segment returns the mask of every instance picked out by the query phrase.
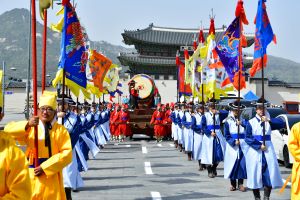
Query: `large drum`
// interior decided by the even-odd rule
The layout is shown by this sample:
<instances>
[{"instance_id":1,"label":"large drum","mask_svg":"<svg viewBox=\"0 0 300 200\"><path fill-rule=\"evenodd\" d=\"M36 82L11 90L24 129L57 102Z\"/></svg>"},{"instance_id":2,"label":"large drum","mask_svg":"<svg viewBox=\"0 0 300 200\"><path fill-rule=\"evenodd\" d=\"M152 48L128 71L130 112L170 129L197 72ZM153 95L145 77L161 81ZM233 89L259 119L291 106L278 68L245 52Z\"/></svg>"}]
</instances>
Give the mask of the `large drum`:
<instances>
[{"instance_id":1,"label":"large drum","mask_svg":"<svg viewBox=\"0 0 300 200\"><path fill-rule=\"evenodd\" d=\"M130 82L133 81L135 82L135 89L138 90L138 94L139 100L137 100L141 103L147 103L153 100L153 98L158 91L156 87L153 79L149 76L145 74L137 74L139 75L135 75L130 81Z\"/></svg>"}]
</instances>

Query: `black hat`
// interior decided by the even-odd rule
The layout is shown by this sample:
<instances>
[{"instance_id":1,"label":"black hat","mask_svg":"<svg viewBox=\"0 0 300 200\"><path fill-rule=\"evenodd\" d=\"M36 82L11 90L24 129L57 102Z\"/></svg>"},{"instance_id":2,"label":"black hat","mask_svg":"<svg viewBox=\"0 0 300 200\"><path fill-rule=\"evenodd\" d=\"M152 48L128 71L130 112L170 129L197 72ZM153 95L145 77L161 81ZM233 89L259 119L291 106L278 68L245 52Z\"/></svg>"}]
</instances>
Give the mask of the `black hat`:
<instances>
[{"instance_id":1,"label":"black hat","mask_svg":"<svg viewBox=\"0 0 300 200\"><path fill-rule=\"evenodd\" d=\"M266 99L265 99L261 97L257 100L257 101L252 104L256 105L258 107L262 107L264 104L265 108L267 105L267 103Z\"/></svg>"},{"instance_id":2,"label":"black hat","mask_svg":"<svg viewBox=\"0 0 300 200\"><path fill-rule=\"evenodd\" d=\"M215 106L217 101L215 100L217 99L212 98L208 100L210 101L207 102L207 106L210 107L214 107Z\"/></svg>"},{"instance_id":3,"label":"black hat","mask_svg":"<svg viewBox=\"0 0 300 200\"><path fill-rule=\"evenodd\" d=\"M234 110L240 108L241 110L246 108L246 106L241 104L241 102L237 100L233 102L228 104L229 107Z\"/></svg>"},{"instance_id":4,"label":"black hat","mask_svg":"<svg viewBox=\"0 0 300 200\"><path fill-rule=\"evenodd\" d=\"M57 100L58 103L61 103L63 99L64 96L64 101L65 103L69 103L73 101L71 97L70 97L65 94L60 94L62 95L58 95Z\"/></svg>"}]
</instances>

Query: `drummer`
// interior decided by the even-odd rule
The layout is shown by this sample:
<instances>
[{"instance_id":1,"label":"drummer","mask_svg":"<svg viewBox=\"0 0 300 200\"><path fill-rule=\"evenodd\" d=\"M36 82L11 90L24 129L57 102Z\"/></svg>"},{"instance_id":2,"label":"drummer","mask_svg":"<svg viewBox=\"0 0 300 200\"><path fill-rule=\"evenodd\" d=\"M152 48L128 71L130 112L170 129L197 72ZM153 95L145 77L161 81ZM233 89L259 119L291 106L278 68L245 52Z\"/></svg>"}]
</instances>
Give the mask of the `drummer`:
<instances>
[{"instance_id":1,"label":"drummer","mask_svg":"<svg viewBox=\"0 0 300 200\"><path fill-rule=\"evenodd\" d=\"M135 109L136 107L138 110L138 104L137 100L138 98L139 92L135 87L135 83L137 83L133 80L132 79L129 83L130 97L130 105L131 109Z\"/></svg>"}]
</instances>

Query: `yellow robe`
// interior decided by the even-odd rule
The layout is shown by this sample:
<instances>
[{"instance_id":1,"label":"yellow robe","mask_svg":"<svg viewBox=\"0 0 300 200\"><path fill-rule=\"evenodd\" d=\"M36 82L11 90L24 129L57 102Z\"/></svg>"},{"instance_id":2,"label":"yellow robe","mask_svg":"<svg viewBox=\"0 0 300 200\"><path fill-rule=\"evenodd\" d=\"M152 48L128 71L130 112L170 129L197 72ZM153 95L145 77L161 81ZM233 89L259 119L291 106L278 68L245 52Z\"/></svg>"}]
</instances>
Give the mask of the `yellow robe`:
<instances>
[{"instance_id":1,"label":"yellow robe","mask_svg":"<svg viewBox=\"0 0 300 200\"><path fill-rule=\"evenodd\" d=\"M31 184L29 176L28 165L27 159L22 151L15 145L15 141L10 137L6 135L3 131L0 131L0 200L15 200L19 199L26 200L31 200Z\"/></svg>"},{"instance_id":2,"label":"yellow robe","mask_svg":"<svg viewBox=\"0 0 300 200\"><path fill-rule=\"evenodd\" d=\"M294 161L293 165L292 174L292 183L291 196L291 200L299 200L300 198L300 153L300 123L297 123L292 127L291 132L289 136L288 148L290 152L293 156L295 161Z\"/></svg>"},{"instance_id":3,"label":"yellow robe","mask_svg":"<svg viewBox=\"0 0 300 200\"><path fill-rule=\"evenodd\" d=\"M52 156L49 158L48 147L45 146L45 137L44 126L40 120L38 128L38 158L48 158L47 160L40 165L43 170L45 174L38 176L34 176L34 168L29 168L30 175L32 187L32 200L65 200L66 198L64 189L62 173L62 169L70 163L72 159L72 150L70 138L69 134L65 127L55 122L52 125L52 129L49 131L52 151ZM7 132L14 138L21 143L25 143L27 146L26 155L29 161L30 166L35 162L33 161L34 155L34 128L32 127L25 131L27 121L21 121L19 122L12 122L5 126L5 132Z\"/></svg>"}]
</instances>

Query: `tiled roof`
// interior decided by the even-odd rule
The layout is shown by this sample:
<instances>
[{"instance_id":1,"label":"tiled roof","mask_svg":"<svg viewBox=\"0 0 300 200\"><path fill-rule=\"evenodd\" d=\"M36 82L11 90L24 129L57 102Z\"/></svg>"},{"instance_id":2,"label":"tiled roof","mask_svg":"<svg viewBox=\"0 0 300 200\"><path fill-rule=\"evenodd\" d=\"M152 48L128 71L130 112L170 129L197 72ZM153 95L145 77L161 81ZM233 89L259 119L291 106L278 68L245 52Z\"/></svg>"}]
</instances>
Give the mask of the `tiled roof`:
<instances>
[{"instance_id":1,"label":"tiled roof","mask_svg":"<svg viewBox=\"0 0 300 200\"><path fill-rule=\"evenodd\" d=\"M166 57L150 56L146 56L133 53L120 53L120 55L118 58L123 66L128 66L133 63L136 64L149 65L170 66L174 66L176 65L175 61L175 57Z\"/></svg>"},{"instance_id":2,"label":"tiled roof","mask_svg":"<svg viewBox=\"0 0 300 200\"><path fill-rule=\"evenodd\" d=\"M142 29L138 29L133 31L129 30L125 30L122 34L125 44L132 45L136 42L142 42L155 44L174 45L189 45L189 46L193 45L193 39L194 37L198 38L199 33L199 29L190 29L172 28L160 27L150 24L148 28ZM225 25L224 27L216 29L216 43L220 40L223 34L226 29ZM248 42L248 46L252 45L254 41L254 35L246 35ZM204 29L204 37L206 38L208 35L208 29Z\"/></svg>"},{"instance_id":3,"label":"tiled roof","mask_svg":"<svg viewBox=\"0 0 300 200\"><path fill-rule=\"evenodd\" d=\"M176 64L176 58L174 57L168 57L148 56L142 55L135 53L120 53L120 57L119 55L118 58L123 66L129 66L132 64L141 65L148 66L146 65L153 66L157 65L160 66L175 66ZM252 61L254 60L244 59L243 64L244 62L244 67L247 69L251 67L252 65ZM181 58L182 60L184 59L182 58Z\"/></svg>"}]
</instances>

